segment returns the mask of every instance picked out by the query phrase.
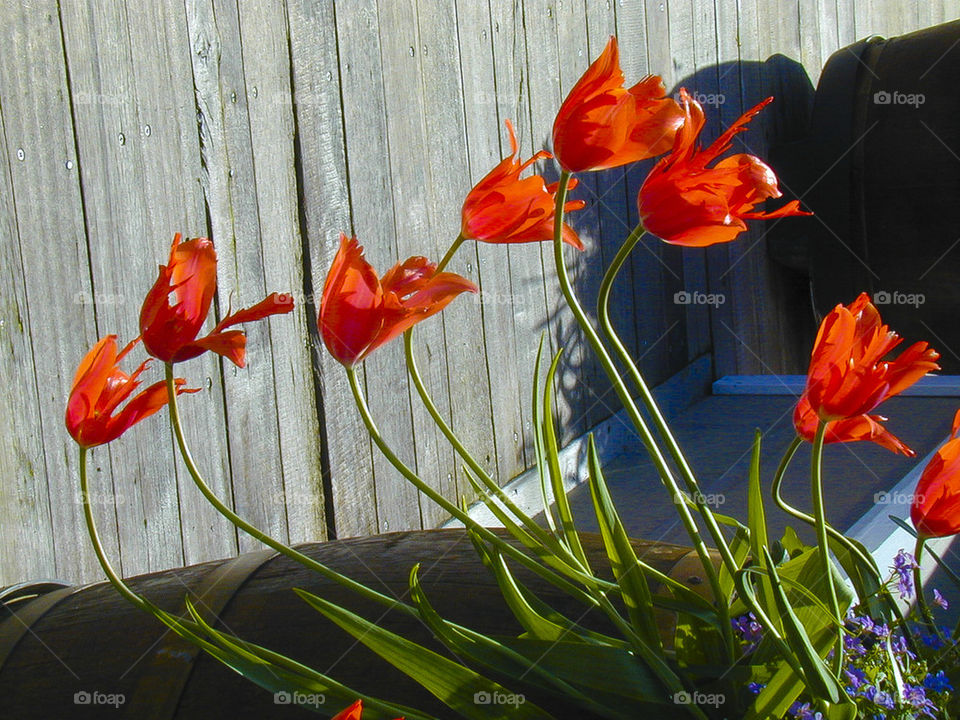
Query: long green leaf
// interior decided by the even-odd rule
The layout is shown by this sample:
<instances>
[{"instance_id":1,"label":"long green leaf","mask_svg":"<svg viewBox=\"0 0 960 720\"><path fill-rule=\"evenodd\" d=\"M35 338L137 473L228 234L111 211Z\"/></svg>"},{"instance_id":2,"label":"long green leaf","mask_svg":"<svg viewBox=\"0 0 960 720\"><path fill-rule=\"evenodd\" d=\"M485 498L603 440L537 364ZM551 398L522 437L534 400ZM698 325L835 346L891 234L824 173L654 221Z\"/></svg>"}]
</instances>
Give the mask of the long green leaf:
<instances>
[{"instance_id":1,"label":"long green leaf","mask_svg":"<svg viewBox=\"0 0 960 720\"><path fill-rule=\"evenodd\" d=\"M736 529L734 536L729 545L731 553L738 570L742 569L750 550L750 532L741 527ZM718 580L724 601L729 602L734 589L734 577L728 570L725 564L721 564L718 574Z\"/></svg>"},{"instance_id":2,"label":"long green leaf","mask_svg":"<svg viewBox=\"0 0 960 720\"><path fill-rule=\"evenodd\" d=\"M593 433L588 435L588 473L591 496L605 549L629 617L636 631L658 651L663 649L649 586L611 497L603 475L596 449Z\"/></svg>"},{"instance_id":3,"label":"long green leaf","mask_svg":"<svg viewBox=\"0 0 960 720\"><path fill-rule=\"evenodd\" d=\"M750 541L751 553L755 563L764 563L764 551L769 545L760 475L761 432L756 429L748 477L748 524L750 531ZM767 615L773 622L778 622L777 606L774 599L774 593L769 575L764 574L759 577L758 588L758 599Z\"/></svg>"},{"instance_id":4,"label":"long green leaf","mask_svg":"<svg viewBox=\"0 0 960 720\"><path fill-rule=\"evenodd\" d=\"M542 420L547 464L554 501L560 521L561 532L567 546L573 554L582 564L585 569L589 571L589 564L578 535L570 504L564 487L562 474L559 462L559 447L553 415L552 393L558 367L562 354L562 348L555 356L549 368L543 391L543 416Z\"/></svg>"},{"instance_id":5,"label":"long green leaf","mask_svg":"<svg viewBox=\"0 0 960 720\"><path fill-rule=\"evenodd\" d=\"M534 447L543 505L543 514L552 533L557 534L556 524L553 514L553 505L548 487L550 472L547 463L542 419L540 415L540 373L545 335L541 335L535 363L533 379L533 393L531 410L534 435Z\"/></svg>"},{"instance_id":6,"label":"long green leaf","mask_svg":"<svg viewBox=\"0 0 960 720\"><path fill-rule=\"evenodd\" d=\"M508 720L514 718L525 720L545 720L552 717L533 703L524 702L521 696L472 670L371 622L314 594L298 589L297 594L326 617L421 685L453 710L469 720ZM491 699L503 698L503 702L482 702Z\"/></svg>"}]
</instances>

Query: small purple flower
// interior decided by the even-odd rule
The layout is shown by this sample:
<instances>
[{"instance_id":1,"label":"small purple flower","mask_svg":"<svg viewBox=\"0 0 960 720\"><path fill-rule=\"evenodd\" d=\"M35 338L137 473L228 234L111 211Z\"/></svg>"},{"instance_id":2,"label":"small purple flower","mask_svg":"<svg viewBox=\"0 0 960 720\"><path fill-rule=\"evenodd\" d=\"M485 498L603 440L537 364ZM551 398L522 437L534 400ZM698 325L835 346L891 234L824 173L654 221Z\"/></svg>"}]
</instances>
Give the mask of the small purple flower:
<instances>
[{"instance_id":1,"label":"small purple flower","mask_svg":"<svg viewBox=\"0 0 960 720\"><path fill-rule=\"evenodd\" d=\"M822 713L818 711L815 712L810 703L806 703L800 704L798 700L789 708L788 712L797 720L822 720Z\"/></svg>"},{"instance_id":2,"label":"small purple flower","mask_svg":"<svg viewBox=\"0 0 960 720\"><path fill-rule=\"evenodd\" d=\"M866 677L864 671L854 666L850 666L844 669L844 672L847 678L849 685L854 691L866 683Z\"/></svg>"},{"instance_id":3,"label":"small purple flower","mask_svg":"<svg viewBox=\"0 0 960 720\"><path fill-rule=\"evenodd\" d=\"M915 655L910 649L906 637L903 635L898 635L891 641L891 648L894 653L898 655L904 655L911 660L917 659Z\"/></svg>"},{"instance_id":4,"label":"small purple flower","mask_svg":"<svg viewBox=\"0 0 960 720\"><path fill-rule=\"evenodd\" d=\"M854 657L859 657L866 654L867 650L864 646L861 638L856 636L844 635L844 644L847 654Z\"/></svg>"},{"instance_id":5,"label":"small purple flower","mask_svg":"<svg viewBox=\"0 0 960 720\"><path fill-rule=\"evenodd\" d=\"M766 684L755 682L751 682L747 684L747 689L753 694L759 694L766 686Z\"/></svg>"},{"instance_id":6,"label":"small purple flower","mask_svg":"<svg viewBox=\"0 0 960 720\"><path fill-rule=\"evenodd\" d=\"M924 687L929 690L935 692L953 692L953 687L942 669L935 674L929 674L924 678L923 683Z\"/></svg>"},{"instance_id":7,"label":"small purple flower","mask_svg":"<svg viewBox=\"0 0 960 720\"><path fill-rule=\"evenodd\" d=\"M912 571L918 567L913 556L901 549L894 558L894 564L891 568L897 576L897 584L901 599L909 599L913 593L913 582Z\"/></svg>"},{"instance_id":8,"label":"small purple flower","mask_svg":"<svg viewBox=\"0 0 960 720\"><path fill-rule=\"evenodd\" d=\"M740 616L731 620L732 627L741 637L746 644L743 652L748 653L756 649L763 637L763 628L757 621L752 612Z\"/></svg>"},{"instance_id":9,"label":"small purple flower","mask_svg":"<svg viewBox=\"0 0 960 720\"><path fill-rule=\"evenodd\" d=\"M938 589L934 589L933 593L934 597L933 603L945 610L949 608L949 603L943 596Z\"/></svg>"},{"instance_id":10,"label":"small purple flower","mask_svg":"<svg viewBox=\"0 0 960 720\"><path fill-rule=\"evenodd\" d=\"M904 684L904 700L915 709L920 710L922 714L934 717L932 710L936 710L936 706L931 699L926 698L924 687Z\"/></svg>"},{"instance_id":11,"label":"small purple flower","mask_svg":"<svg viewBox=\"0 0 960 720\"><path fill-rule=\"evenodd\" d=\"M895 705L893 699L889 693L880 690L876 687L872 685L868 685L860 693L861 697L879 706L889 709L894 709Z\"/></svg>"}]
</instances>

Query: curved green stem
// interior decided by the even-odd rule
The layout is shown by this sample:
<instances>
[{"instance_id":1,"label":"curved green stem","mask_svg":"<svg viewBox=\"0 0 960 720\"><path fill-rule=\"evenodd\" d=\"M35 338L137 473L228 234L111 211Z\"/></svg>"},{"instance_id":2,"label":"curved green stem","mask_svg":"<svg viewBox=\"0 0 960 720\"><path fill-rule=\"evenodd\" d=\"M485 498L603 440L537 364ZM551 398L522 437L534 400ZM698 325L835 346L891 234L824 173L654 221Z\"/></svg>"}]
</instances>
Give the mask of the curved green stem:
<instances>
[{"instance_id":1,"label":"curved green stem","mask_svg":"<svg viewBox=\"0 0 960 720\"><path fill-rule=\"evenodd\" d=\"M842 545L855 559L860 565L874 575L879 589L876 594L884 601L898 625L902 630L912 651L917 655L919 651L915 637L905 622L901 608L892 594L880 571L872 557L863 553L859 546L826 522L826 530L830 538ZM804 439L799 436L795 436L780 462L773 479L771 493L775 503L783 512L815 528L817 520L812 516L799 510L786 502L781 493L782 482L787 468ZM860 598L861 602L867 598Z\"/></svg>"},{"instance_id":2,"label":"curved green stem","mask_svg":"<svg viewBox=\"0 0 960 720\"><path fill-rule=\"evenodd\" d=\"M821 568L827 582L829 606L835 618L842 623L843 618L840 610L835 586L827 536L827 527L823 497L821 465L826 423L820 419L814 439L811 463L811 491ZM832 668L835 676L839 677L843 662L843 628L841 627L835 644Z\"/></svg>"},{"instance_id":3,"label":"curved green stem","mask_svg":"<svg viewBox=\"0 0 960 720\"><path fill-rule=\"evenodd\" d=\"M132 591L115 571L107 557L98 533L89 500L89 493L87 471L87 448L81 447L79 457L79 473L84 515L88 532L94 551L101 566L109 581L125 599L144 611L153 613L153 605Z\"/></svg>"},{"instance_id":4,"label":"curved green stem","mask_svg":"<svg viewBox=\"0 0 960 720\"><path fill-rule=\"evenodd\" d=\"M451 260L457 251L466 239L461 232L448 249L444 256L438 264L435 272L438 273L444 270L444 269Z\"/></svg>"},{"instance_id":5,"label":"curved green stem","mask_svg":"<svg viewBox=\"0 0 960 720\"><path fill-rule=\"evenodd\" d=\"M570 178L570 172L562 171L559 179L555 201L554 238L554 259L560 287L566 301L612 384L632 423L639 434L661 478L668 489L692 544L698 555L709 582L720 614L728 652L733 653L734 647L728 607L724 601L717 571L690 511L666 461L606 349L582 308L571 286L563 257L562 235L564 214L563 210ZM735 574L738 569L724 538L719 534L718 547L731 575Z\"/></svg>"},{"instance_id":6,"label":"curved green stem","mask_svg":"<svg viewBox=\"0 0 960 720\"><path fill-rule=\"evenodd\" d=\"M427 484L396 455L381 435L370 412L353 367L344 366L356 405L371 438L389 462L402 476L421 492L485 541L490 542L502 552L516 560L526 567L589 605L594 605L605 612L667 688L673 691L683 691L684 687L679 678L662 657L652 651L611 603L603 591L594 595L583 591L494 534L488 529L478 524L464 511Z\"/></svg>"},{"instance_id":7,"label":"curved green stem","mask_svg":"<svg viewBox=\"0 0 960 720\"><path fill-rule=\"evenodd\" d=\"M914 556L915 564L913 570L914 589L918 608L922 619L929 632L938 637L944 644L948 644L947 639L943 633L936 625L935 620L923 593L922 580L920 566L921 557L925 548L927 537L922 534L917 535Z\"/></svg>"},{"instance_id":8,"label":"curved green stem","mask_svg":"<svg viewBox=\"0 0 960 720\"><path fill-rule=\"evenodd\" d=\"M548 549L562 558L563 562L576 568L581 572L586 571L575 557L552 536L515 505L506 494L466 448L440 413L426 387L417 366L413 350L413 327L404 332L404 345L407 368L422 402L433 420L451 445L492 494L503 503L533 536ZM608 589L615 586L610 582Z\"/></svg>"}]
</instances>

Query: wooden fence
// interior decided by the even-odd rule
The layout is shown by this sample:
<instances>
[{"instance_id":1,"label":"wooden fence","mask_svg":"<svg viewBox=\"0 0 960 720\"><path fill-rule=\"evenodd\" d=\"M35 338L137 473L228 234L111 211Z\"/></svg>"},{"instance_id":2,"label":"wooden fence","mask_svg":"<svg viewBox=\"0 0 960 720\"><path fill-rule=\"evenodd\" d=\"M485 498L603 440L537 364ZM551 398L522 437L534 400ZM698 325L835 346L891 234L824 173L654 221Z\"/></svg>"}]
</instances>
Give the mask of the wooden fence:
<instances>
[{"instance_id":1,"label":"wooden fence","mask_svg":"<svg viewBox=\"0 0 960 720\"><path fill-rule=\"evenodd\" d=\"M819 69L832 51L866 34L896 34L945 21L953 3L874 0L490 0L189 0L169 2L3 0L0 9L0 340L0 585L49 575L75 582L101 577L82 522L75 447L63 428L63 412L74 370L82 354L104 333L136 336L139 306L174 233L213 236L220 256L218 309L249 304L273 289L296 295L295 313L248 326L248 368L240 370L206 355L177 368L203 391L182 401L189 438L212 487L255 525L289 542L436 525L443 517L396 474L371 446L353 407L343 372L320 347L315 326L316 302L341 232L356 233L379 270L412 253L438 258L458 232L458 210L468 188L508 152L503 121L515 121L525 156L545 147L560 100L612 34L618 34L627 81L658 71L673 89L683 84L706 97L712 135L768 93L778 99L745 140L755 154L801 134ZM548 247L470 245L460 251L451 267L482 285L480 302L462 298L417 331L419 363L442 411L501 482L531 464L529 397L537 341L545 331L549 350L567 349L558 410L566 438L577 436L617 408L559 300ZM717 374L798 370L803 356L793 328L804 284L768 262L761 228L726 247L683 252L651 240L638 250L617 287L617 323L652 382L663 380L709 351ZM93 455L93 503L111 555L128 575L231 555L255 547L203 503L177 457L162 413ZM470 492L450 449L434 429L405 376L400 343L392 343L366 361L365 386L382 429L402 458L450 499ZM599 268L636 220L633 198L645 168L584 177L579 194L590 204L573 219L589 250L569 259L581 293L596 292ZM677 292L723 293L727 302L712 308L675 301Z\"/></svg>"}]
</instances>

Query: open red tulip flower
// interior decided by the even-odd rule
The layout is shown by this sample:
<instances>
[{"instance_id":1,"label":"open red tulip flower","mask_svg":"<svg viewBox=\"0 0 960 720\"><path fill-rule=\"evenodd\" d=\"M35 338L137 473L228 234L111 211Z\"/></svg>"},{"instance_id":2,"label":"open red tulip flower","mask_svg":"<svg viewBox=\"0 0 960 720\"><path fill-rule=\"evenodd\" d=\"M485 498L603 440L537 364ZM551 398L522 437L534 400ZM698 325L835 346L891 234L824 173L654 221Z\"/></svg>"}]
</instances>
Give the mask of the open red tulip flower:
<instances>
[{"instance_id":1,"label":"open red tulip flower","mask_svg":"<svg viewBox=\"0 0 960 720\"><path fill-rule=\"evenodd\" d=\"M916 486L911 507L911 519L918 533L926 537L943 537L960 533L960 437L956 436L960 428L960 411L955 416L950 439L937 452L925 468Z\"/></svg>"},{"instance_id":2,"label":"open red tulip flower","mask_svg":"<svg viewBox=\"0 0 960 720\"><path fill-rule=\"evenodd\" d=\"M436 272L437 266L424 257L416 256L394 266L381 279L363 256L363 249L356 239L341 234L340 247L325 281L318 321L318 326L325 344L332 356L348 368L361 361L373 351L398 336L417 323L441 311L458 295L464 292L479 292L473 283L454 273Z\"/></svg>"},{"instance_id":3,"label":"open red tulip flower","mask_svg":"<svg viewBox=\"0 0 960 720\"><path fill-rule=\"evenodd\" d=\"M146 359L131 375L122 371L118 365L140 339L135 340L117 353L117 335L107 335L96 343L82 360L75 374L66 409L65 422L68 432L81 447L88 448L107 443L117 438L133 425L160 410L169 401L165 382L161 381L153 384L129 400L122 409L118 409L140 385L139 377L151 361ZM175 385L178 394L198 391L184 388L185 380L177 377Z\"/></svg>"},{"instance_id":4,"label":"open red tulip flower","mask_svg":"<svg viewBox=\"0 0 960 720\"><path fill-rule=\"evenodd\" d=\"M521 180L520 175L528 167L539 159L552 157L547 151L541 151L522 164L519 159L517 140L512 123L507 119L512 154L505 158L470 191L463 205L461 232L463 238L492 243L519 243L552 240L554 231L555 198L558 184L547 185L541 176L535 174ZM562 240L582 251L583 246L573 228L564 222ZM565 202L565 212L582 209L585 205L583 200ZM575 185L575 179L567 186L572 189Z\"/></svg>"},{"instance_id":5,"label":"open red tulip flower","mask_svg":"<svg viewBox=\"0 0 960 720\"><path fill-rule=\"evenodd\" d=\"M685 120L676 137L672 151L655 165L641 187L638 197L639 215L645 229L668 243L692 247L700 247L731 241L748 228L744 220L777 218L811 213L800 210L798 201L791 201L772 212L755 212L754 207L768 199L781 197L776 176L771 168L758 158L747 154L731 155L710 167L706 167L731 147L733 137L744 130L751 119L773 99L768 98L745 113L704 151L697 146L697 139L706 121L701 106L682 88L681 98Z\"/></svg>"},{"instance_id":6,"label":"open red tulip flower","mask_svg":"<svg viewBox=\"0 0 960 720\"><path fill-rule=\"evenodd\" d=\"M362 701L358 699L355 702L333 717L332 720L362 720ZM403 718L399 718L396 720L403 720Z\"/></svg>"},{"instance_id":7,"label":"open red tulip flower","mask_svg":"<svg viewBox=\"0 0 960 720\"><path fill-rule=\"evenodd\" d=\"M227 314L207 336L197 338L208 314L216 289L217 259L212 240L197 237L181 243L181 233L176 233L172 244L168 264L160 267L158 279L148 293L141 309L140 326L145 348L153 356L167 363L181 362L196 357L208 350L226 357L240 367L244 367L246 338L242 330L226 328L274 315L289 313L293 308L291 296L273 293L256 305Z\"/></svg>"},{"instance_id":8,"label":"open red tulip flower","mask_svg":"<svg viewBox=\"0 0 960 720\"><path fill-rule=\"evenodd\" d=\"M825 421L856 417L868 413L888 398L903 391L929 372L938 370L939 353L923 342L916 342L892 361L883 359L903 340L882 322L879 313L866 293L861 293L849 306L837 305L824 319L820 326L811 356L804 398L818 418Z\"/></svg>"},{"instance_id":9,"label":"open red tulip flower","mask_svg":"<svg viewBox=\"0 0 960 720\"><path fill-rule=\"evenodd\" d=\"M665 96L666 92L661 77L649 75L629 89L624 87L624 76L620 67L617 40L612 36L601 55L595 60L569 93L556 116L553 128L553 151L560 165L569 172L575 172L613 168L659 155L670 150L677 131L683 121L683 113L673 99Z\"/></svg>"},{"instance_id":10,"label":"open red tulip flower","mask_svg":"<svg viewBox=\"0 0 960 720\"><path fill-rule=\"evenodd\" d=\"M861 414L857 416L827 422L824 438L824 444L844 442L871 441L893 452L913 458L917 454L882 425L888 419L880 415ZM812 443L819 423L819 419L806 397L802 396L795 409L793 419L796 431L801 438Z\"/></svg>"}]
</instances>

